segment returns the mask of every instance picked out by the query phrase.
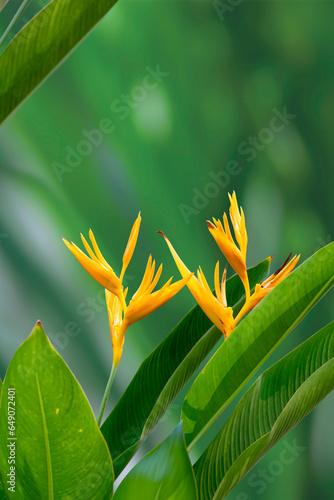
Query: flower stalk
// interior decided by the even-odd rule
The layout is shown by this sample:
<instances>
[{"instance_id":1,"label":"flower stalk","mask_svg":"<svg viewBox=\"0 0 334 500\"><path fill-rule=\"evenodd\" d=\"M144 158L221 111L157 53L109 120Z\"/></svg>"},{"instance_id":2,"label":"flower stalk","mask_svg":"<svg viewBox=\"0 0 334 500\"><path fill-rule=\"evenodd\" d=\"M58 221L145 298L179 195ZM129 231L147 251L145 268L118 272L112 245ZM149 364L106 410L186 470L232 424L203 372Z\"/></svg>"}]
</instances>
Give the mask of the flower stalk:
<instances>
[{"instance_id":1,"label":"flower stalk","mask_svg":"<svg viewBox=\"0 0 334 500\"><path fill-rule=\"evenodd\" d=\"M116 373L118 366L117 364L113 363L112 366L111 372L107 383L103 397L100 408L97 420L98 425L101 426L101 424L104 412L106 405L110 392Z\"/></svg>"}]
</instances>

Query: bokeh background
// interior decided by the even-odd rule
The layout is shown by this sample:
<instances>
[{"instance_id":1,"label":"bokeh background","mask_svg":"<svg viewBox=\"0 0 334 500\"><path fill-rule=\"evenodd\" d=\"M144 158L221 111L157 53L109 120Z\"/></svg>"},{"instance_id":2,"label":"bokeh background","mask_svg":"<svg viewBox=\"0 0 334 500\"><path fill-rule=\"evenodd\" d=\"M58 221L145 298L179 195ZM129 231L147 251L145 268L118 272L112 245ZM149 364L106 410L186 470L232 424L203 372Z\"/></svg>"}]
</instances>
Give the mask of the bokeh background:
<instances>
[{"instance_id":1,"label":"bokeh background","mask_svg":"<svg viewBox=\"0 0 334 500\"><path fill-rule=\"evenodd\" d=\"M1 128L0 243L1 278L0 375L2 379L14 352L40 318L52 342L70 366L97 413L111 365L112 351L102 290L83 270L61 241L62 236L79 244L79 233L93 229L107 260L120 272L122 256L133 221L141 209L143 221L137 248L126 278L132 294L140 282L149 253L164 264L163 280L179 275L163 240L155 231L164 230L192 270L200 264L207 275L213 277L214 264L221 256L204 223L213 216L220 217L228 208L227 192L236 191L245 212L249 237L249 266L274 253L273 269L278 268L290 251L301 254L303 260L333 239L334 7L332 2L321 1L261 2L137 1L121 0L73 54ZM333 423L334 398L330 396L260 462L230 495L231 500L262 499L331 500L334 493L334 444ZM167 305L128 331L122 360L107 410L111 410L142 361L193 305L193 299L186 288ZM316 306L262 367L266 368L332 319L333 296L331 292ZM160 442L177 423L187 385L136 458ZM230 407L192 453L194 461L230 413ZM19 2L12 0L1 14L1 33ZM295 446L295 456L290 465L282 465L280 451ZM32 2L21 25L44 3ZM221 186L212 179L221 178Z\"/></svg>"}]
</instances>

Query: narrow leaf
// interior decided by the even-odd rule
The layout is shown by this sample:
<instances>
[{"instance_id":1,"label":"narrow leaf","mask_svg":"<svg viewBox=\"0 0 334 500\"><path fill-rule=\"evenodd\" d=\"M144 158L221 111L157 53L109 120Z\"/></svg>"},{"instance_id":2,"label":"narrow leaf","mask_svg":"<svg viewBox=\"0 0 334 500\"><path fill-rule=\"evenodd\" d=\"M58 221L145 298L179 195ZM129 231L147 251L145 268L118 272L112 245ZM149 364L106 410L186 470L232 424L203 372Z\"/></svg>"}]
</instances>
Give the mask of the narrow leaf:
<instances>
[{"instance_id":1,"label":"narrow leaf","mask_svg":"<svg viewBox=\"0 0 334 500\"><path fill-rule=\"evenodd\" d=\"M112 496L113 472L110 454L96 422L90 406L81 388L65 363L51 345L39 322L29 338L18 348L8 368L4 382L3 395L0 410L0 432L2 437L0 447L0 471L5 490L7 490L4 479L9 472L9 455L15 460L12 464L15 468L15 494L8 492L18 500L26 500L28 491L30 499L61 500L72 498L88 498L92 500L109 500ZM9 423L9 414L15 416Z\"/></svg>"},{"instance_id":2,"label":"narrow leaf","mask_svg":"<svg viewBox=\"0 0 334 500\"><path fill-rule=\"evenodd\" d=\"M176 396L215 345L221 338L222 334L210 321L198 306L195 306L185 317L143 362L130 384L114 409L101 428L111 452L114 463L115 476L117 477L166 410ZM236 275L227 280L227 299L229 304L236 304L244 294L243 286L238 276ZM267 259L248 271L250 283L253 287L267 275L271 259Z\"/></svg>"},{"instance_id":3,"label":"narrow leaf","mask_svg":"<svg viewBox=\"0 0 334 500\"><path fill-rule=\"evenodd\" d=\"M274 365L264 373L246 393L218 435L195 465L195 471L200 500L222 500L263 455L313 409L334 387L334 322L332 322Z\"/></svg>"},{"instance_id":4,"label":"narrow leaf","mask_svg":"<svg viewBox=\"0 0 334 500\"><path fill-rule=\"evenodd\" d=\"M184 421L184 429L188 449L192 446L213 422L266 359L286 336L324 294L330 289L334 282L334 243L321 249L307 260L290 275L285 278L236 328L207 364L205 368L198 376L185 399L181 417Z\"/></svg>"},{"instance_id":5,"label":"narrow leaf","mask_svg":"<svg viewBox=\"0 0 334 500\"><path fill-rule=\"evenodd\" d=\"M121 483L116 492L114 498L116 500L128 500L132 498L151 500L178 500L182 499L193 500L197 500L197 496L196 485L193 470L185 446L182 424L181 422L168 437L157 447L147 455L135 466Z\"/></svg>"}]
</instances>

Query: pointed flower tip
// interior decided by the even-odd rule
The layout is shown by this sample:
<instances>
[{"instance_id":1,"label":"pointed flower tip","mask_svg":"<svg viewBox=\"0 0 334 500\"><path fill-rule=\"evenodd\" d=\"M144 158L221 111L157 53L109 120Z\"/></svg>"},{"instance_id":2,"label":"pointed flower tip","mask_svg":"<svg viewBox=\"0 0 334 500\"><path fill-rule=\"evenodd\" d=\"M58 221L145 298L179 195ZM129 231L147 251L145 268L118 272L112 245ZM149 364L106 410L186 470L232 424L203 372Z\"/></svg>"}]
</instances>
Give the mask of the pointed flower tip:
<instances>
[{"instance_id":1,"label":"pointed flower tip","mask_svg":"<svg viewBox=\"0 0 334 500\"><path fill-rule=\"evenodd\" d=\"M287 258L284 262L274 274L274 276L278 275L286 266L288 263L291 257L292 253L291 251L289 255Z\"/></svg>"},{"instance_id":2,"label":"pointed flower tip","mask_svg":"<svg viewBox=\"0 0 334 500\"><path fill-rule=\"evenodd\" d=\"M162 235L166 240L167 238L167 236L161 231L157 231L157 233Z\"/></svg>"},{"instance_id":3,"label":"pointed flower tip","mask_svg":"<svg viewBox=\"0 0 334 500\"><path fill-rule=\"evenodd\" d=\"M215 227L213 223L211 221L207 220L206 223L207 221L207 225L209 229L214 229Z\"/></svg>"}]
</instances>

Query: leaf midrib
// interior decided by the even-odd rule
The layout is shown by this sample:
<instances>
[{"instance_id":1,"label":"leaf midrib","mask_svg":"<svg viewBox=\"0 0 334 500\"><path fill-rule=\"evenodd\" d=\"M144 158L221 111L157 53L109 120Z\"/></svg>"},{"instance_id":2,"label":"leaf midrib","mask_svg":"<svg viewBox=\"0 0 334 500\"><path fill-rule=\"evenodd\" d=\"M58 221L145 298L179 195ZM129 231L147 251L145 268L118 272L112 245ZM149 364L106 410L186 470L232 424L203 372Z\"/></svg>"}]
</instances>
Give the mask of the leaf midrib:
<instances>
[{"instance_id":1,"label":"leaf midrib","mask_svg":"<svg viewBox=\"0 0 334 500\"><path fill-rule=\"evenodd\" d=\"M269 444L269 448L265 448L264 452L252 466L252 467L261 459L264 454L268 451L275 445L277 441L270 442L270 438L276 429L278 422L286 411L288 407L292 405L294 399L297 394L310 379L321 369L333 362L333 356L320 366L306 378L302 384L298 388L287 402L271 427L270 431L266 433L259 437L240 453L240 455L233 461L231 465L226 472L223 477L216 492L213 500L217 500L216 496L225 478L236 462L242 459L242 457L251 447L256 445L260 440L264 440L266 437Z\"/></svg>"},{"instance_id":2,"label":"leaf midrib","mask_svg":"<svg viewBox=\"0 0 334 500\"><path fill-rule=\"evenodd\" d=\"M49 438L46 419L43 402L40 386L37 374L35 375L36 380L38 395L40 405L42 420L42 427L44 435L44 439L46 455L47 468L48 490L48 500L54 500L53 483L52 465L51 460L51 454Z\"/></svg>"},{"instance_id":3,"label":"leaf midrib","mask_svg":"<svg viewBox=\"0 0 334 500\"><path fill-rule=\"evenodd\" d=\"M247 378L238 386L234 392L211 418L207 423L188 445L187 447L188 453L197 442L204 434L213 423L225 409L239 392L242 387L246 384L255 373L261 365L263 361L267 359L274 351L277 347L309 311L315 304L323 295L323 291L327 289L328 292L332 285L333 287L334 281L334 277L331 277L324 285L314 297L312 301L308 305L299 315L286 331L285 333L272 348L268 353L265 358L262 358Z\"/></svg>"}]
</instances>

